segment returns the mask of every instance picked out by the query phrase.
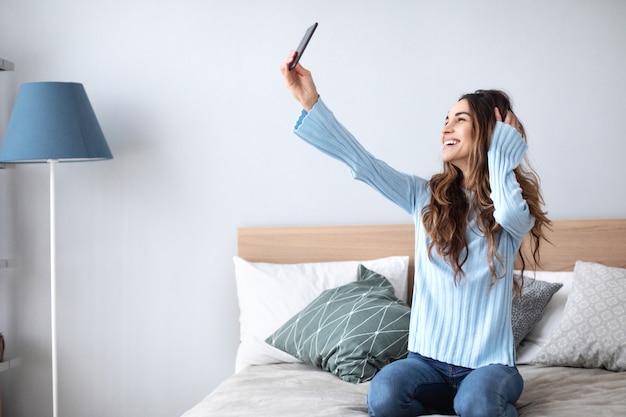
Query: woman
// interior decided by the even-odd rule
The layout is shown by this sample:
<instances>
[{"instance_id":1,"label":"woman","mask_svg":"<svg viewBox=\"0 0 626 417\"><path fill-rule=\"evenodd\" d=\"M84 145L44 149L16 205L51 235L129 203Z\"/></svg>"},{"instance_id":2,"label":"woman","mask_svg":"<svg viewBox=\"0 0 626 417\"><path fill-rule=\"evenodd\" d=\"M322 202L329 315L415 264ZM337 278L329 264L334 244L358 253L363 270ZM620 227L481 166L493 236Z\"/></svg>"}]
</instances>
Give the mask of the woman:
<instances>
[{"instance_id":1,"label":"woman","mask_svg":"<svg viewBox=\"0 0 626 417\"><path fill-rule=\"evenodd\" d=\"M533 261L537 264L539 243L549 222L541 207L542 201L537 176L520 166L527 148L523 127L512 111L508 97L504 93L493 90L464 95L449 111L442 131L443 171L429 180L399 172L369 154L336 119L319 96L310 72L298 64L292 71L288 69L295 56L293 51L280 68L287 85L304 109L295 127L295 133L309 143L347 165L355 178L365 182L412 215L415 223L415 275L409 338L409 356L385 366L372 380L368 395L368 408L371 416L415 416L432 413L455 413L463 417L482 416L516 416L515 403L523 390L523 381L515 365L511 317L512 296L520 287L513 277L513 264L525 235L531 234Z\"/></svg>"}]
</instances>

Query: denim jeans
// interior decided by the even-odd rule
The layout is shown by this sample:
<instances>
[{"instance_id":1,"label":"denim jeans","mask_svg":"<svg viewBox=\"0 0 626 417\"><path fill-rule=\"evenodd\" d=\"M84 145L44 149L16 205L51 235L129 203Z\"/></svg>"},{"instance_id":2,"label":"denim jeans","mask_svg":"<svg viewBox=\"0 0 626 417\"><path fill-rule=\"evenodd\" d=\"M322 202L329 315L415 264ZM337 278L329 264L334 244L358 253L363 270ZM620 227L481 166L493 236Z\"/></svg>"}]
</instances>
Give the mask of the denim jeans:
<instances>
[{"instance_id":1,"label":"denim jeans","mask_svg":"<svg viewBox=\"0 0 626 417\"><path fill-rule=\"evenodd\" d=\"M518 414L514 404L520 397L523 387L523 380L516 367L495 364L474 369L459 367L424 357L412 351L407 358L393 362L382 369L371 382L367 399L369 414L373 417L413 417L431 413L448 414L457 414L462 417L516 417Z\"/></svg>"}]
</instances>

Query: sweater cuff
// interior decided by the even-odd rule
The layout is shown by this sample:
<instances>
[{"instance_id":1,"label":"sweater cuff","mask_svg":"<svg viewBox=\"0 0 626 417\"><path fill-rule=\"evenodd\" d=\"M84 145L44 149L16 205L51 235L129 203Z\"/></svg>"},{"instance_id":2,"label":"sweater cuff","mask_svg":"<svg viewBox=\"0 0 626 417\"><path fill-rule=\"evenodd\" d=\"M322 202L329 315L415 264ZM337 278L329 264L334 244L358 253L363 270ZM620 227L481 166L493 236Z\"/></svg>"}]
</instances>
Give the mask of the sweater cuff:
<instances>
[{"instance_id":1,"label":"sweater cuff","mask_svg":"<svg viewBox=\"0 0 626 417\"><path fill-rule=\"evenodd\" d=\"M513 170L520 164L523 159L528 147L520 133L512 126L501 122L497 122L493 132L491 144L488 152L488 156L498 158L506 162L508 170Z\"/></svg>"},{"instance_id":2,"label":"sweater cuff","mask_svg":"<svg viewBox=\"0 0 626 417\"><path fill-rule=\"evenodd\" d=\"M303 109L302 110L300 115L294 126L294 132L298 130L308 115L313 112L318 112L315 110L320 108L324 109L328 109L325 105L321 100L322 99L318 97L318 99L309 112Z\"/></svg>"},{"instance_id":3,"label":"sweater cuff","mask_svg":"<svg viewBox=\"0 0 626 417\"><path fill-rule=\"evenodd\" d=\"M307 111L303 109L301 112L301 113L294 126L294 132L298 130L301 125L308 114L308 112Z\"/></svg>"}]
</instances>

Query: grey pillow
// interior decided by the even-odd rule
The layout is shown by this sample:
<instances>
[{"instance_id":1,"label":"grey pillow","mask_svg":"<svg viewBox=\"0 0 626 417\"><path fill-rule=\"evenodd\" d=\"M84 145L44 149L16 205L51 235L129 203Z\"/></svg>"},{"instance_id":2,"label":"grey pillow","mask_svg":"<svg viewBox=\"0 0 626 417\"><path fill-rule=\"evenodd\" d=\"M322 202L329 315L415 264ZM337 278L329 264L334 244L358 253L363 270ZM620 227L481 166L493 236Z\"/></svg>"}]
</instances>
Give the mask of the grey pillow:
<instances>
[{"instance_id":1,"label":"grey pillow","mask_svg":"<svg viewBox=\"0 0 626 417\"><path fill-rule=\"evenodd\" d=\"M578 261L575 265L572 291L567 300L561 321L546 344L538 353L533 362L546 365L594 368L604 368L614 371L626 371L626 269L609 267L600 264Z\"/></svg>"},{"instance_id":2,"label":"grey pillow","mask_svg":"<svg viewBox=\"0 0 626 417\"><path fill-rule=\"evenodd\" d=\"M512 324L515 347L517 347L532 329L535 324L541 317L547 305L552 297L563 285L562 283L554 283L537 280L528 277L524 277L524 281L521 296L514 301L512 307Z\"/></svg>"},{"instance_id":3,"label":"grey pillow","mask_svg":"<svg viewBox=\"0 0 626 417\"><path fill-rule=\"evenodd\" d=\"M343 380L354 383L358 383L370 380L378 370L393 360L401 358L407 355L410 309L407 304L395 297L393 287L385 277L359 264L357 281L332 289L326 290L306 307L293 317L266 339L267 343L303 361L333 373Z\"/></svg>"}]
</instances>

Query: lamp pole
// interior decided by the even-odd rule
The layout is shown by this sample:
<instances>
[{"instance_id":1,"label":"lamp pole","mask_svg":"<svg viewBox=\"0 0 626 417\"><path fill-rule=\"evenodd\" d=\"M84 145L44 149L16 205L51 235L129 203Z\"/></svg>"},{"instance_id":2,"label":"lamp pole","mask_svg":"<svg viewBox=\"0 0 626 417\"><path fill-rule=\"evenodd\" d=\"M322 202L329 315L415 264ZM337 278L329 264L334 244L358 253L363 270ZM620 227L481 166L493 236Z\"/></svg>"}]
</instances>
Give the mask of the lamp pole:
<instances>
[{"instance_id":1,"label":"lamp pole","mask_svg":"<svg viewBox=\"0 0 626 417\"><path fill-rule=\"evenodd\" d=\"M50 170L50 254L51 298L51 343L52 365L52 385L53 407L53 417L58 417L58 379L57 354L56 307L56 240L55 187L55 170L58 160L50 159L48 162Z\"/></svg>"}]
</instances>

